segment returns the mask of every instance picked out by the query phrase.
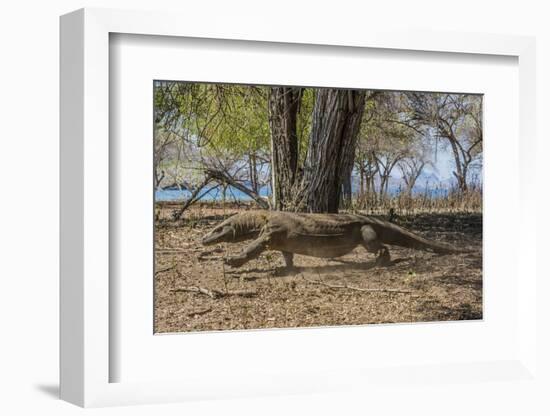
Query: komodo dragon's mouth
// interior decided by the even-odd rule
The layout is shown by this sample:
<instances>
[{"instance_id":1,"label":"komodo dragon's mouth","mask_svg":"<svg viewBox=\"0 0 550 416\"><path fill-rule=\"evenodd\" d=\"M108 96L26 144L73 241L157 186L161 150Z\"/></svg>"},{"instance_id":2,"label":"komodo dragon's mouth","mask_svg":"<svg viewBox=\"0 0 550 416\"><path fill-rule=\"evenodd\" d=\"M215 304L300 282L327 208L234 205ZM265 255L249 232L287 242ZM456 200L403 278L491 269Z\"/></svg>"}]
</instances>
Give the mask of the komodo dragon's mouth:
<instances>
[{"instance_id":1,"label":"komodo dragon's mouth","mask_svg":"<svg viewBox=\"0 0 550 416\"><path fill-rule=\"evenodd\" d=\"M229 227L225 227L219 230L216 229L212 231L206 235L202 238L201 243L204 245L209 245L214 244L222 240L226 240L224 239L231 234L232 236L235 232Z\"/></svg>"}]
</instances>

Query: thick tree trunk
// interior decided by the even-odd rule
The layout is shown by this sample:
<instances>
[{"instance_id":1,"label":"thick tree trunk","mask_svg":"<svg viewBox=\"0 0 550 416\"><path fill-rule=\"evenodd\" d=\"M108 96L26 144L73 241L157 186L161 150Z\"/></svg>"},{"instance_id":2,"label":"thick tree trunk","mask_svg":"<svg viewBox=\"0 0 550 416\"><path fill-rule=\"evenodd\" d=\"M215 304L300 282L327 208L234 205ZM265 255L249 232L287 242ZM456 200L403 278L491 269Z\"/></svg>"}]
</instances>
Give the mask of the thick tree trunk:
<instances>
[{"instance_id":1,"label":"thick tree trunk","mask_svg":"<svg viewBox=\"0 0 550 416\"><path fill-rule=\"evenodd\" d=\"M312 128L304 171L304 189L303 198L307 212L338 212L342 185L346 176L350 174L353 164L356 141L365 105L365 99L366 91L331 89L320 89L317 94L313 111Z\"/></svg>"},{"instance_id":2,"label":"thick tree trunk","mask_svg":"<svg viewBox=\"0 0 550 416\"><path fill-rule=\"evenodd\" d=\"M286 87L275 87L270 90L268 103L269 109L269 121L271 132L271 148L272 189L273 207L278 210L289 209L294 197L293 192L297 172L298 154L297 118L303 89Z\"/></svg>"}]
</instances>

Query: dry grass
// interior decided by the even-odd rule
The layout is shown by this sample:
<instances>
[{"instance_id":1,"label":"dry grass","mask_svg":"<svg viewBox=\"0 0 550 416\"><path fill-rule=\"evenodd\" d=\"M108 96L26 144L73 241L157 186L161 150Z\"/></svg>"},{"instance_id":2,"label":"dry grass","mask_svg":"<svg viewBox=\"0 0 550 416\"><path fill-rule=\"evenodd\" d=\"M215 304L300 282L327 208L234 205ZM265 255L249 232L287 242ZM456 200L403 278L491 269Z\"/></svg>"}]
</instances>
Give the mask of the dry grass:
<instances>
[{"instance_id":1,"label":"dry grass","mask_svg":"<svg viewBox=\"0 0 550 416\"><path fill-rule=\"evenodd\" d=\"M483 197L482 190L479 185L471 184L467 191L463 191L453 188L449 189L442 187L436 186L432 188L427 188L424 193L411 196L403 192L399 192L395 195L382 197L372 193L361 195L354 198L349 210L360 210L370 214L385 215L390 209L394 209L397 214L402 215L410 215L420 213L481 213ZM438 197L433 197L433 195L441 195Z\"/></svg>"},{"instance_id":2,"label":"dry grass","mask_svg":"<svg viewBox=\"0 0 550 416\"><path fill-rule=\"evenodd\" d=\"M282 269L282 256L277 252L266 252L259 258L236 270L223 265L221 257L240 250L245 243L203 247L199 242L202 235L225 217L237 211L238 207L223 207L200 203L187 212L182 221L175 223L169 219L175 205L160 202L157 206L155 300L155 332L170 332L347 325L398 322L414 322L482 319L482 295L481 214L421 214L398 217L396 222L426 237L464 247L477 249L475 253L455 255L439 255L391 246L393 263L387 267L374 267L374 258L360 247L337 261L296 256L296 264L302 267L301 272L290 276L279 276ZM250 297L232 296L213 298L198 292L177 291L178 288L197 286L220 292L252 291L256 294ZM366 292L345 288L331 288L326 285L347 286L362 288L399 289L411 293L377 292Z\"/></svg>"}]
</instances>

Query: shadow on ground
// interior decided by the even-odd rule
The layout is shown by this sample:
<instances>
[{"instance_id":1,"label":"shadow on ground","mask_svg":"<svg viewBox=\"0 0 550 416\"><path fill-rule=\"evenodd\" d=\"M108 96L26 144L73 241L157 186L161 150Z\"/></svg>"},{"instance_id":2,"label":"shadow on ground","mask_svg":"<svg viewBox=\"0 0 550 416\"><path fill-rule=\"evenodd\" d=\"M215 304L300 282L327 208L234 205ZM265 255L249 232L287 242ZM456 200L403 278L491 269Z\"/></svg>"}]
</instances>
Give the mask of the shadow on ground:
<instances>
[{"instance_id":1,"label":"shadow on ground","mask_svg":"<svg viewBox=\"0 0 550 416\"><path fill-rule=\"evenodd\" d=\"M37 384L39 385L35 385L35 389L41 392L45 395L50 397L51 398L55 399L59 399L59 385L57 384Z\"/></svg>"}]
</instances>

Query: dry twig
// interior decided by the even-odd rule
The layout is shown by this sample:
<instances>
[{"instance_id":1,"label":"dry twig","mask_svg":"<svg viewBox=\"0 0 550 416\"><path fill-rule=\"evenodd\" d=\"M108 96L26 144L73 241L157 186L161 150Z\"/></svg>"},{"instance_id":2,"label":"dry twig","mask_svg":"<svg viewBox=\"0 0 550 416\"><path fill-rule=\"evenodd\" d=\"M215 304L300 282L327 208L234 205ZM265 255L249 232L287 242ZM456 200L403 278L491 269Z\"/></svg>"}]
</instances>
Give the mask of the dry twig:
<instances>
[{"instance_id":1,"label":"dry twig","mask_svg":"<svg viewBox=\"0 0 550 416\"><path fill-rule=\"evenodd\" d=\"M187 315L191 317L198 315L203 315L213 310L211 309L213 308L207 308L203 310L189 312Z\"/></svg>"},{"instance_id":2,"label":"dry twig","mask_svg":"<svg viewBox=\"0 0 550 416\"><path fill-rule=\"evenodd\" d=\"M176 267L176 264L172 264L174 265L161 269L155 271L155 276L159 275L158 274L166 272L172 270Z\"/></svg>"},{"instance_id":3,"label":"dry twig","mask_svg":"<svg viewBox=\"0 0 550 416\"><path fill-rule=\"evenodd\" d=\"M400 293L412 293L412 291L407 290L395 289L373 288L364 288L352 286L345 284L342 285L330 284L320 281L313 280L309 279L302 275L302 278L307 282L314 284L316 284L335 289L346 289L364 292L377 292Z\"/></svg>"},{"instance_id":4,"label":"dry twig","mask_svg":"<svg viewBox=\"0 0 550 416\"><path fill-rule=\"evenodd\" d=\"M221 291L213 289L209 289L197 286L189 286L173 289L170 291L175 293L180 292L192 292L206 295L213 299L221 298L231 296L236 296L251 297L257 295L257 292L253 290L245 290L225 291Z\"/></svg>"},{"instance_id":5,"label":"dry twig","mask_svg":"<svg viewBox=\"0 0 550 416\"><path fill-rule=\"evenodd\" d=\"M155 251L157 254L168 253L188 253L190 250L186 248L182 249L176 248L156 248Z\"/></svg>"}]
</instances>

